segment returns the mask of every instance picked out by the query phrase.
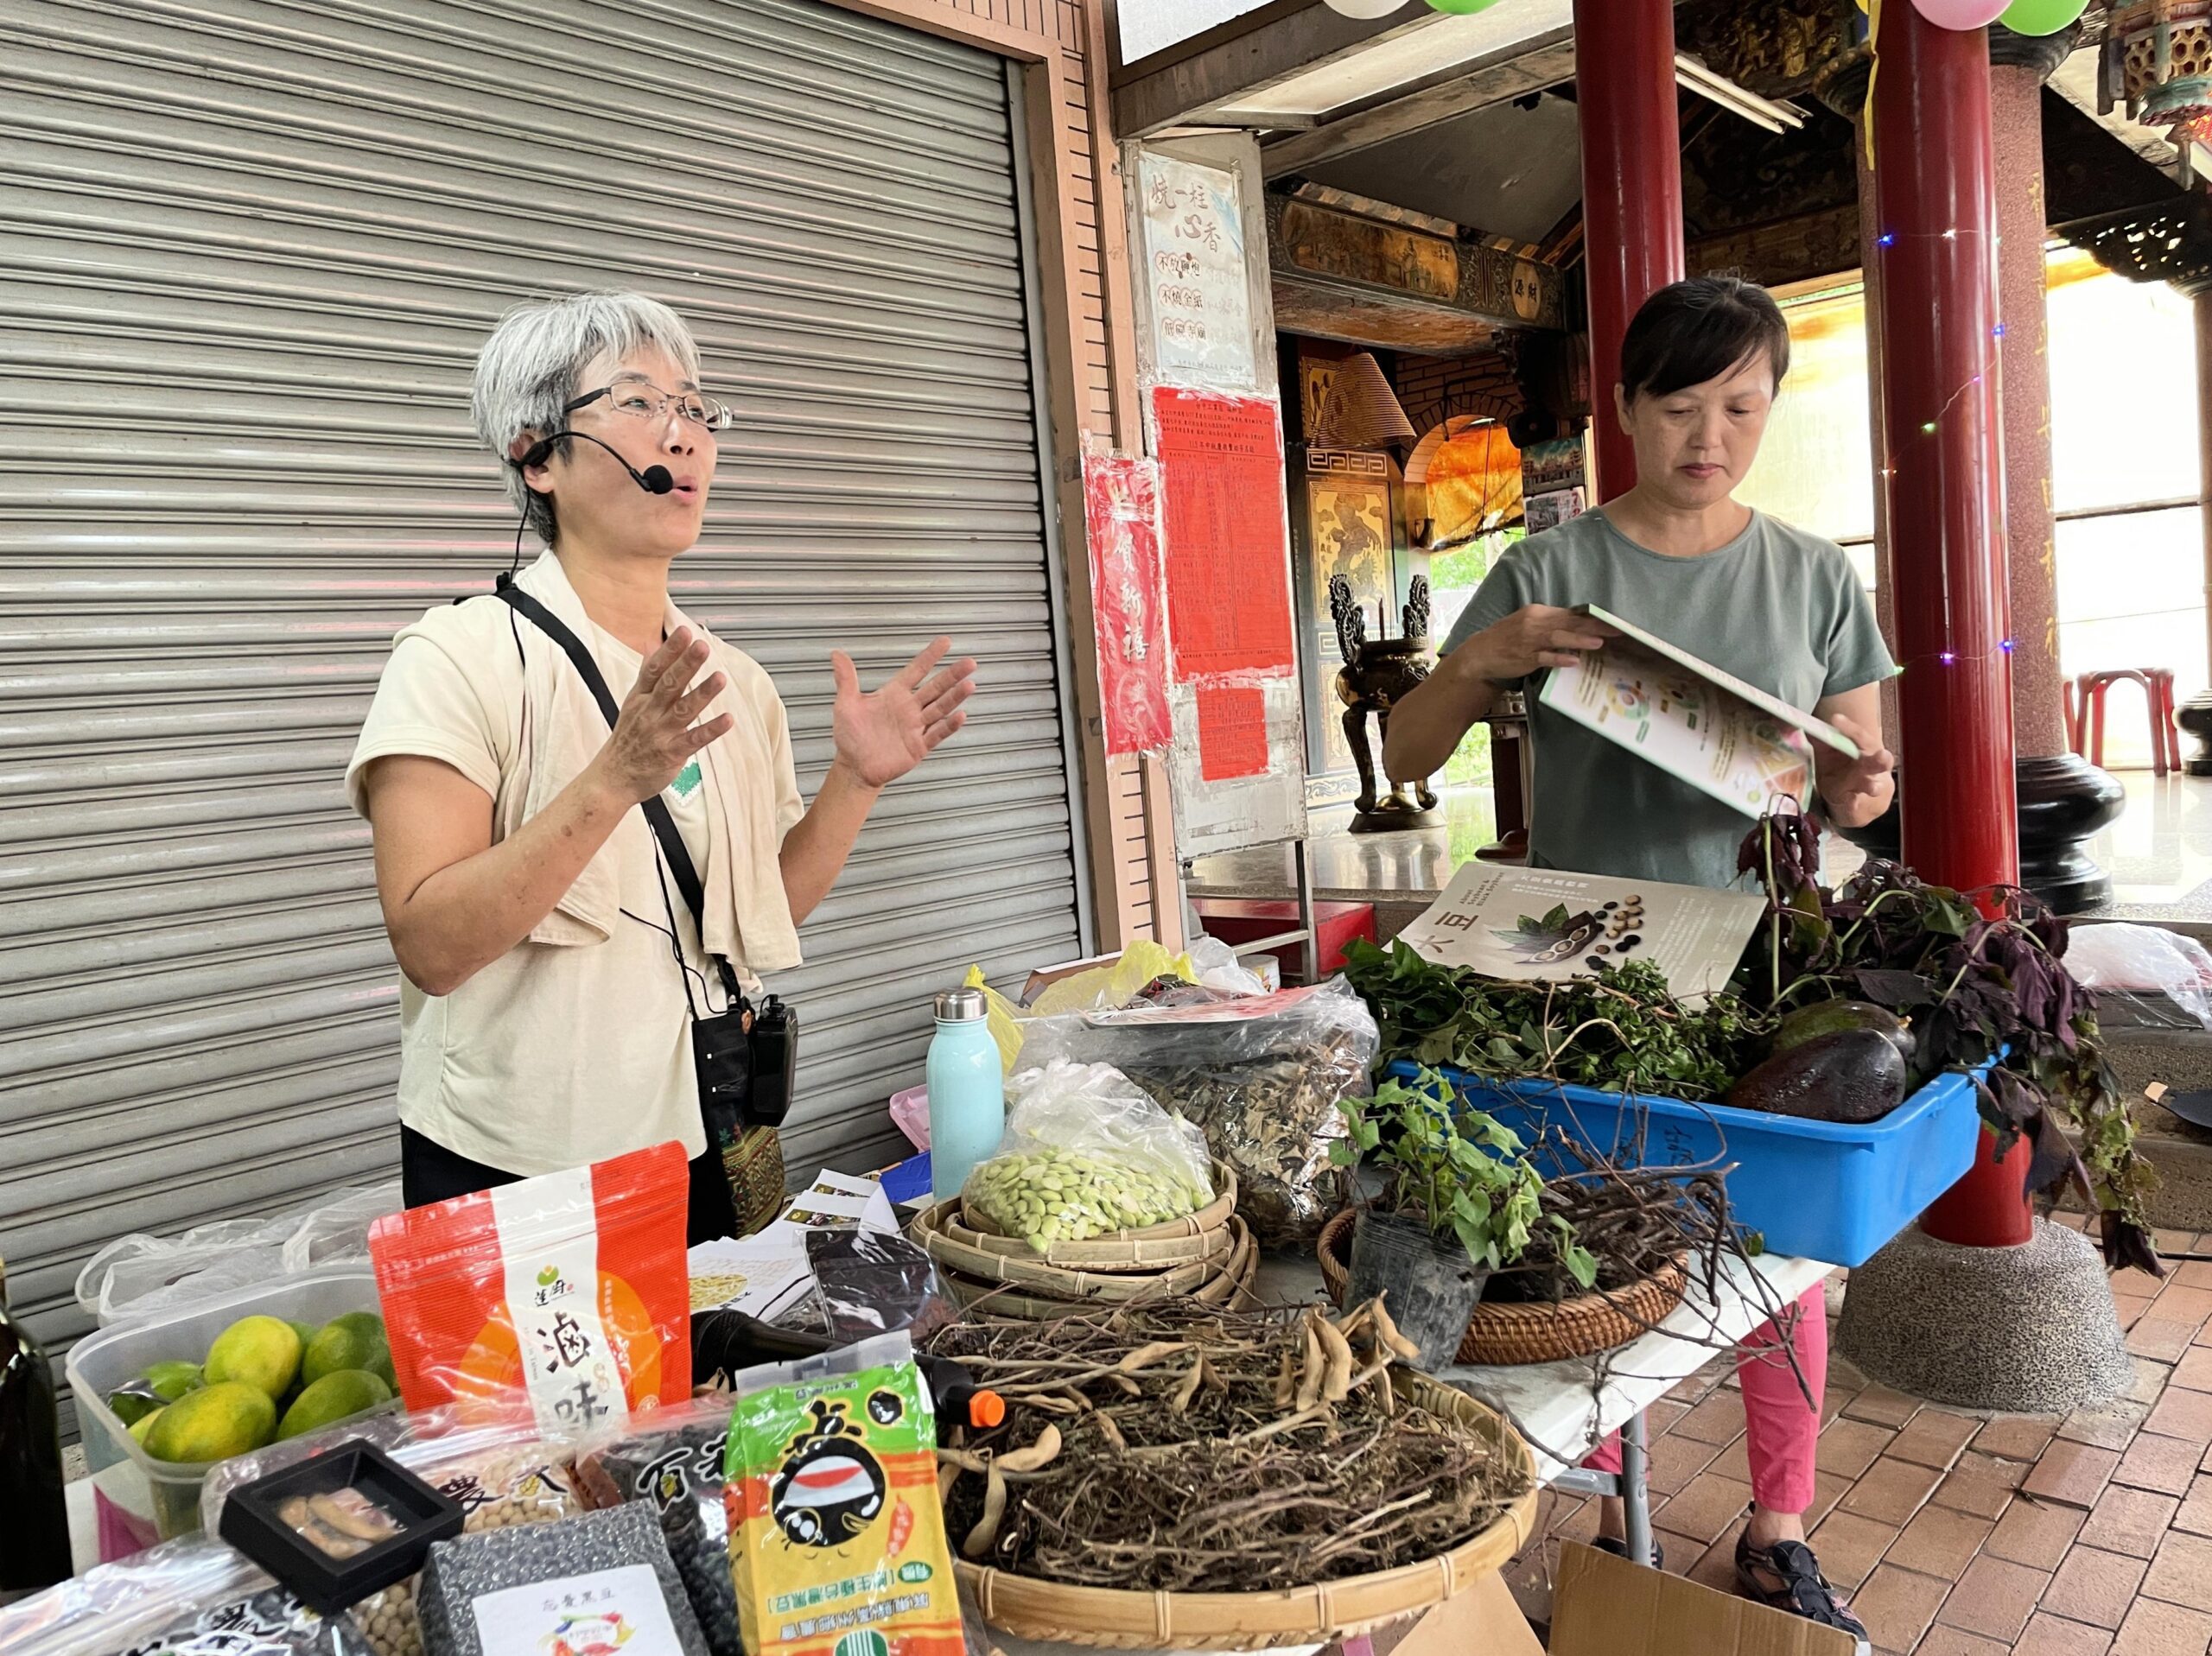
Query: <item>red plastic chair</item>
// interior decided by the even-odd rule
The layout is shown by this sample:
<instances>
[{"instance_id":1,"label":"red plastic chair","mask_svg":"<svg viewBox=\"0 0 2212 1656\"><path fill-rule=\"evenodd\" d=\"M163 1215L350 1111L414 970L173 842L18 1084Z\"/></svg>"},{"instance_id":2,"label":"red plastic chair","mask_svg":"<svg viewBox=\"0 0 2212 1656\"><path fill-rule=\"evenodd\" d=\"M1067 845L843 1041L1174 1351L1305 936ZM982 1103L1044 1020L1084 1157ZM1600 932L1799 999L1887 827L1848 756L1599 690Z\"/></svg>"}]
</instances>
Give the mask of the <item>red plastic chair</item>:
<instances>
[{"instance_id":1,"label":"red plastic chair","mask_svg":"<svg viewBox=\"0 0 2212 1656\"><path fill-rule=\"evenodd\" d=\"M2144 685L2150 721L2154 774L2160 777L2181 767L2171 669L2152 668L2102 670L2082 675L2068 688L2066 714L2069 742L2075 753L2102 767L2107 694L2112 683L2129 680Z\"/></svg>"}]
</instances>

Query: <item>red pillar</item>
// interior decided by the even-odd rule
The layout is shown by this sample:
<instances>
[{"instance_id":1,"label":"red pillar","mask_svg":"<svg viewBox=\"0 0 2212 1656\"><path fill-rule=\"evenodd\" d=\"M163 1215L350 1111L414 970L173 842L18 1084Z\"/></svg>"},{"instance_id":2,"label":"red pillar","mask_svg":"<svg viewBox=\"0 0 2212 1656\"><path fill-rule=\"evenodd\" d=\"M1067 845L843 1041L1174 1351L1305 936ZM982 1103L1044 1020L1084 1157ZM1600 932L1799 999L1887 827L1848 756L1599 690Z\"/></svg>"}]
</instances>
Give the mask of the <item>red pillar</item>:
<instances>
[{"instance_id":1,"label":"red pillar","mask_svg":"<svg viewBox=\"0 0 2212 1656\"><path fill-rule=\"evenodd\" d=\"M1889 530L1895 579L1902 750L1911 757L1904 788L1903 860L1929 880L1967 890L2016 879L2018 861L2002 459L1999 431L1998 250L1990 73L1986 32L1942 29L1905 3L1882 8L1874 116L1874 200L1881 270ZM1926 1213L1923 1228L1946 1242L1991 1247L2027 1241L2032 1221L2022 1186L2028 1145L1998 1164L1984 1154L1972 1172Z\"/></svg>"},{"instance_id":2,"label":"red pillar","mask_svg":"<svg viewBox=\"0 0 2212 1656\"><path fill-rule=\"evenodd\" d=\"M1674 66L1673 0L1574 0L1576 75L1583 185L1586 274L1589 290L1594 453L1592 502L1621 494L1636 482L1632 448L1613 410L1623 334L1644 299L1686 274L1680 138Z\"/></svg>"}]
</instances>

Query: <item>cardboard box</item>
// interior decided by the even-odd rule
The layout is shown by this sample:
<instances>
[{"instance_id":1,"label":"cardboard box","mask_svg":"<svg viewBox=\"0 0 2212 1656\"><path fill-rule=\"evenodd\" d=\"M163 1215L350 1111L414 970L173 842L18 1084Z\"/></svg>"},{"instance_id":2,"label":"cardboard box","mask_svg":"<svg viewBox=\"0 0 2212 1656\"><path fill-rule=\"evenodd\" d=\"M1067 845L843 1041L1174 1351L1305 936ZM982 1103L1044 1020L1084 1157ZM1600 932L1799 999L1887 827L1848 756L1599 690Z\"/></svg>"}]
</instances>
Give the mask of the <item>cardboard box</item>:
<instances>
[{"instance_id":1,"label":"cardboard box","mask_svg":"<svg viewBox=\"0 0 2212 1656\"><path fill-rule=\"evenodd\" d=\"M1468 1589L1425 1614L1394 1641L1383 1633L1373 1636L1375 1656L1541 1656L1542 1647L1524 1618L1501 1573L1492 1573Z\"/></svg>"},{"instance_id":2,"label":"cardboard box","mask_svg":"<svg viewBox=\"0 0 2212 1656\"><path fill-rule=\"evenodd\" d=\"M1109 967L1120 959L1120 951L1033 969L1026 981L1020 997L1020 1004L1025 1006L1032 1005L1043 992L1053 983L1082 972L1103 967Z\"/></svg>"},{"instance_id":3,"label":"cardboard box","mask_svg":"<svg viewBox=\"0 0 2212 1656\"><path fill-rule=\"evenodd\" d=\"M1554 1589L1554 1609L1548 1647L1552 1656L1853 1656L1861 1646L1849 1634L1660 1571L1642 1567L1578 1543L1565 1543Z\"/></svg>"}]
</instances>

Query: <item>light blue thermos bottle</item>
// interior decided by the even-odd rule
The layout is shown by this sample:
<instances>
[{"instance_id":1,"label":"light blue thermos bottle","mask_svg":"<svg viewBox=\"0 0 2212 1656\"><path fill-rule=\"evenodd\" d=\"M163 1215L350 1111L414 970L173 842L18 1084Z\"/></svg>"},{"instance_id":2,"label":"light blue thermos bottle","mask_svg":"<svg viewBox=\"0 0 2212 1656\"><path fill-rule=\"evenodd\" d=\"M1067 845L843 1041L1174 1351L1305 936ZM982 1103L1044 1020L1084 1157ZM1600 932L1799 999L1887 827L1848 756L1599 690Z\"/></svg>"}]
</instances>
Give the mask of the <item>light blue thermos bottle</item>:
<instances>
[{"instance_id":1,"label":"light blue thermos bottle","mask_svg":"<svg viewBox=\"0 0 2212 1656\"><path fill-rule=\"evenodd\" d=\"M988 1026L986 999L979 989L964 987L938 993L935 998L936 1031L927 1052L926 1074L933 1196L940 1202L958 1195L974 1167L996 1152L1006 1126L1003 1069L999 1048Z\"/></svg>"}]
</instances>

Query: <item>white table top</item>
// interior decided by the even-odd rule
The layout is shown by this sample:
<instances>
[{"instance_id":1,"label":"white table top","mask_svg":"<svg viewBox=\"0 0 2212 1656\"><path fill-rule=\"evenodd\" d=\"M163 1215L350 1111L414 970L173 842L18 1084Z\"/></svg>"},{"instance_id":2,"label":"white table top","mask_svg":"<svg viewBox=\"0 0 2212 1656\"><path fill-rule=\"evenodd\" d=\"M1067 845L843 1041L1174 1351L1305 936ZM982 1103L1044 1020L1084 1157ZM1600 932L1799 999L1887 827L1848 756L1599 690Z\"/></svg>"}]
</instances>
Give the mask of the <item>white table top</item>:
<instances>
[{"instance_id":1,"label":"white table top","mask_svg":"<svg viewBox=\"0 0 2212 1656\"><path fill-rule=\"evenodd\" d=\"M1715 1345L1739 1340L1830 1273L1833 1267L1814 1261L1769 1255L1754 1261L1750 1272L1735 1264L1713 1304L1697 1285L1657 1331L1605 1357L1604 1383L1598 1384L1599 1361L1588 1359L1513 1367L1451 1367L1436 1376L1504 1412L1532 1441L1541 1481L1549 1483L1599 1440L1713 1359ZM1309 1255L1270 1257L1262 1263L1257 1289L1269 1299L1295 1303L1320 1294L1319 1269ZM95 1563L90 1479L79 1479L67 1490L73 1549L79 1573ZM1007 1656L1072 1656L1080 1647L997 1637L991 1641ZM1311 1656L1323 1646L1287 1647L1280 1656ZM1170 1656L1165 1653L1135 1653L1131 1656Z\"/></svg>"}]
</instances>

